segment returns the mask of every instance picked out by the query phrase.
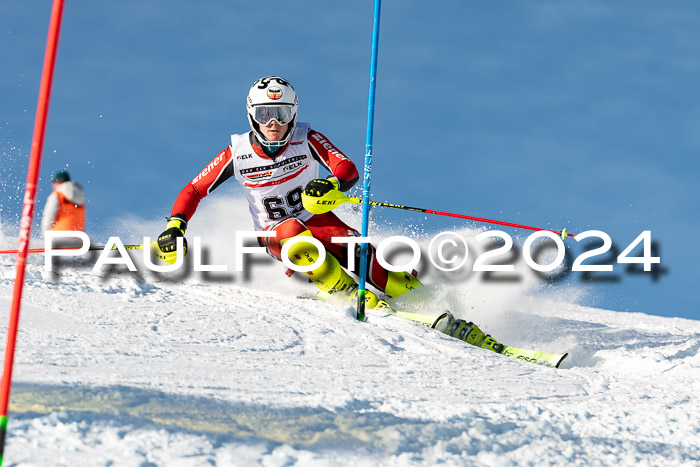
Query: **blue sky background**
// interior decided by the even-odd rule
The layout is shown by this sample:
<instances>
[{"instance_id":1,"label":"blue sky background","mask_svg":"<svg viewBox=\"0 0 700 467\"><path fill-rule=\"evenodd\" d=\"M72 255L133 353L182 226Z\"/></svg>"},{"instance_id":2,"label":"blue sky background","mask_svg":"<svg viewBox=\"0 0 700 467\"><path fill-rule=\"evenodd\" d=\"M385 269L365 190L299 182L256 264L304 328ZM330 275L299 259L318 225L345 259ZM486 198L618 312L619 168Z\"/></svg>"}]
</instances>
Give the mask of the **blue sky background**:
<instances>
[{"instance_id":1,"label":"blue sky background","mask_svg":"<svg viewBox=\"0 0 700 467\"><path fill-rule=\"evenodd\" d=\"M655 283L649 274L629 274L616 265L619 282L586 283L597 307L700 319L697 269L700 259L693 235L699 230L700 66L700 4L692 1L663 2L641 1L504 2L384 0L382 7L372 183L373 199L574 232L595 229L606 231L621 251L644 230L651 230L666 272ZM166 217L179 190L229 141L229 134L248 131L243 99L255 78L276 73L292 81L300 97L300 120L311 122L362 167L364 152L373 1L332 2L311 0L299 2L67 1L46 138L38 214L49 192L49 174L67 164L72 176L86 187L88 198L88 231L103 234L127 212L148 218ZM0 3L0 216L4 225L18 225L51 5L51 1L6 0ZM379 222L419 222L424 216L399 211L375 210ZM429 232L464 225L448 218L432 217L421 222ZM574 256L582 252L581 245L571 242ZM507 229L510 234L524 238L528 233Z\"/></svg>"}]
</instances>

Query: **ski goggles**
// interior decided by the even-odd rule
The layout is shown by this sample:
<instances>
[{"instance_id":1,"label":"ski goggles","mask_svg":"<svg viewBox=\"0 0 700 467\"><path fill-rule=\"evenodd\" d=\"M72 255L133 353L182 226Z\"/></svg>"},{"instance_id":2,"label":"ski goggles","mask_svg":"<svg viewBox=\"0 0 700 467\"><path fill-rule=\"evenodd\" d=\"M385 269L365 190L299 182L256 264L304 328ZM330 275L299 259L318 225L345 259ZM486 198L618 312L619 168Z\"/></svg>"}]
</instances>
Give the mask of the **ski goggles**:
<instances>
[{"instance_id":1,"label":"ski goggles","mask_svg":"<svg viewBox=\"0 0 700 467\"><path fill-rule=\"evenodd\" d=\"M269 124L274 120L280 125L284 125L290 123L293 117L293 107L290 105L275 105L271 106L254 106L252 116L254 121L261 125L265 126Z\"/></svg>"}]
</instances>

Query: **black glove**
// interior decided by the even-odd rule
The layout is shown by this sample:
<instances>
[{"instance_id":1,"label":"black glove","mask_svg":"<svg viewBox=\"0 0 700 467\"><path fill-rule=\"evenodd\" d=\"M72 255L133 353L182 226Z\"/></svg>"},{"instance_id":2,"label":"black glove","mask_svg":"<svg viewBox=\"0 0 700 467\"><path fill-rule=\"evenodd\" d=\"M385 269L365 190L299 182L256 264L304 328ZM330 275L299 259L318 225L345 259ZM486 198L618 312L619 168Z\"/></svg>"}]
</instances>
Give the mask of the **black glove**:
<instances>
[{"instance_id":1,"label":"black glove","mask_svg":"<svg viewBox=\"0 0 700 467\"><path fill-rule=\"evenodd\" d=\"M327 179L315 179L309 182L306 186L304 192L308 196L321 198L330 191L339 189L339 184L338 180L334 177L330 177Z\"/></svg>"},{"instance_id":2,"label":"black glove","mask_svg":"<svg viewBox=\"0 0 700 467\"><path fill-rule=\"evenodd\" d=\"M163 253L175 252L177 249L177 237L183 237L183 245L185 252L187 249L187 242L184 236L187 227L187 223L181 218L173 217L169 218L164 232L159 235L157 242L160 249Z\"/></svg>"}]
</instances>

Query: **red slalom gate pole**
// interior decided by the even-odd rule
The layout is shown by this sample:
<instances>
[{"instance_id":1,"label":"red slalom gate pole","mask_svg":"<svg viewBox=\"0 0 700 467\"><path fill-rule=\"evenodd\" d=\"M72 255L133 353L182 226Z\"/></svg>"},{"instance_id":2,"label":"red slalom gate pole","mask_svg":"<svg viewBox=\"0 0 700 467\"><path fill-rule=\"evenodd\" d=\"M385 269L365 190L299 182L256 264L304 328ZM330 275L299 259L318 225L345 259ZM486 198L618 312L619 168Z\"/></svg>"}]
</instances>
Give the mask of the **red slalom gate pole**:
<instances>
[{"instance_id":1,"label":"red slalom gate pole","mask_svg":"<svg viewBox=\"0 0 700 467\"><path fill-rule=\"evenodd\" d=\"M48 111L64 6L64 0L54 0L52 9L41 80L35 123L21 219L13 298L11 306L5 353L4 369L0 389L0 466L3 460L5 440L7 431L8 410L15 348L19 319L21 300L25 275L27 255L34 213Z\"/></svg>"},{"instance_id":2,"label":"red slalom gate pole","mask_svg":"<svg viewBox=\"0 0 700 467\"><path fill-rule=\"evenodd\" d=\"M127 250L143 250L145 245L122 245ZM47 249L43 248L32 248L27 250L27 253L45 253ZM104 250L106 247L98 245L96 246L91 246L87 249L90 251L95 251ZM52 250L78 250L81 248L75 247L60 247L56 248L52 248ZM0 254L10 254L19 253L19 250L0 250ZM111 250L117 250L117 246L113 246Z\"/></svg>"},{"instance_id":3,"label":"red slalom gate pole","mask_svg":"<svg viewBox=\"0 0 700 467\"><path fill-rule=\"evenodd\" d=\"M534 227L502 221L440 211L428 209L407 206L385 202L369 201L369 205L403 210L445 216L476 221L478 222L494 224L536 231L548 231L554 233L563 238L570 237L574 238L576 236L567 232L565 228L559 231ZM306 210L314 214L327 213L339 205L348 202L358 204L363 204L363 200L345 195L338 190L334 190L320 198L314 198L302 193L302 202Z\"/></svg>"},{"instance_id":4,"label":"red slalom gate pole","mask_svg":"<svg viewBox=\"0 0 700 467\"><path fill-rule=\"evenodd\" d=\"M534 227L513 223L465 215L449 213L440 211L426 209L422 212L433 214L464 219L473 220L478 222L494 224L535 231L548 231L557 234L563 238L568 237L575 237L575 235L567 233L565 230L559 231Z\"/></svg>"},{"instance_id":5,"label":"red slalom gate pole","mask_svg":"<svg viewBox=\"0 0 700 467\"><path fill-rule=\"evenodd\" d=\"M565 231L566 229L559 231L534 227L508 222L472 216L452 213L428 209L412 207L390 203L370 201L371 205L411 211L431 214L451 217L475 221L479 222L506 226L535 231L548 231L557 234L563 238L570 237L574 238L576 236ZM358 198L346 197L338 201L343 202L348 201L358 203L362 203Z\"/></svg>"},{"instance_id":6,"label":"red slalom gate pole","mask_svg":"<svg viewBox=\"0 0 700 467\"><path fill-rule=\"evenodd\" d=\"M33 248L27 250L27 253L41 253L45 252L45 248ZM20 250L0 250L0 254L16 254L20 253Z\"/></svg>"}]
</instances>

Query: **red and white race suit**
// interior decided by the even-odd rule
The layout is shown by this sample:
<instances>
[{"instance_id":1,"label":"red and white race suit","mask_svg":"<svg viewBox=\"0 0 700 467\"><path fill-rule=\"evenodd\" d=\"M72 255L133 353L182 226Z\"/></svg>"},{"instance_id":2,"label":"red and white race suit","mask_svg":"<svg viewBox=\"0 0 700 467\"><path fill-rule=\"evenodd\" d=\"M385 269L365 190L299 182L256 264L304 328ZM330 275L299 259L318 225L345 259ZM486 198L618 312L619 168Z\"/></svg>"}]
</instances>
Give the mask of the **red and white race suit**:
<instances>
[{"instance_id":1,"label":"red and white race suit","mask_svg":"<svg viewBox=\"0 0 700 467\"><path fill-rule=\"evenodd\" d=\"M292 217L305 221L311 218L312 214L302 208L301 193L308 182L319 177L319 169L322 165L339 180L341 190L346 191L360 178L354 163L340 151L322 134L310 129L309 123L297 123L292 138L274 159L268 156L258 144L252 132L231 136L231 145L217 155L179 194L171 212L171 216L182 215L189 221L201 200L231 176L235 177L244 189L256 230L262 230L282 220Z\"/></svg>"},{"instance_id":2,"label":"red and white race suit","mask_svg":"<svg viewBox=\"0 0 700 467\"><path fill-rule=\"evenodd\" d=\"M231 145L221 152L189 183L180 192L171 211L171 217L184 217L185 222L191 219L200 201L230 177L235 177L244 189L256 230L274 229L277 237L263 242L271 255L279 259L282 239L294 236L307 229L323 244L326 250L338 258L341 265L347 266L349 255L357 255L358 251L348 251L347 244L332 243L331 237L359 236L358 232L344 223L332 212L314 216L302 207L301 193L308 182L318 177L321 165L338 178L341 191L349 190L359 178L356 166L322 134L311 129L308 123L297 123L290 142L273 158L267 155L257 142L253 132L231 136ZM379 264L374 254L374 248L370 246L369 255L368 281L383 291L388 281L388 271ZM355 261L355 273L359 275L359 261Z\"/></svg>"}]
</instances>

